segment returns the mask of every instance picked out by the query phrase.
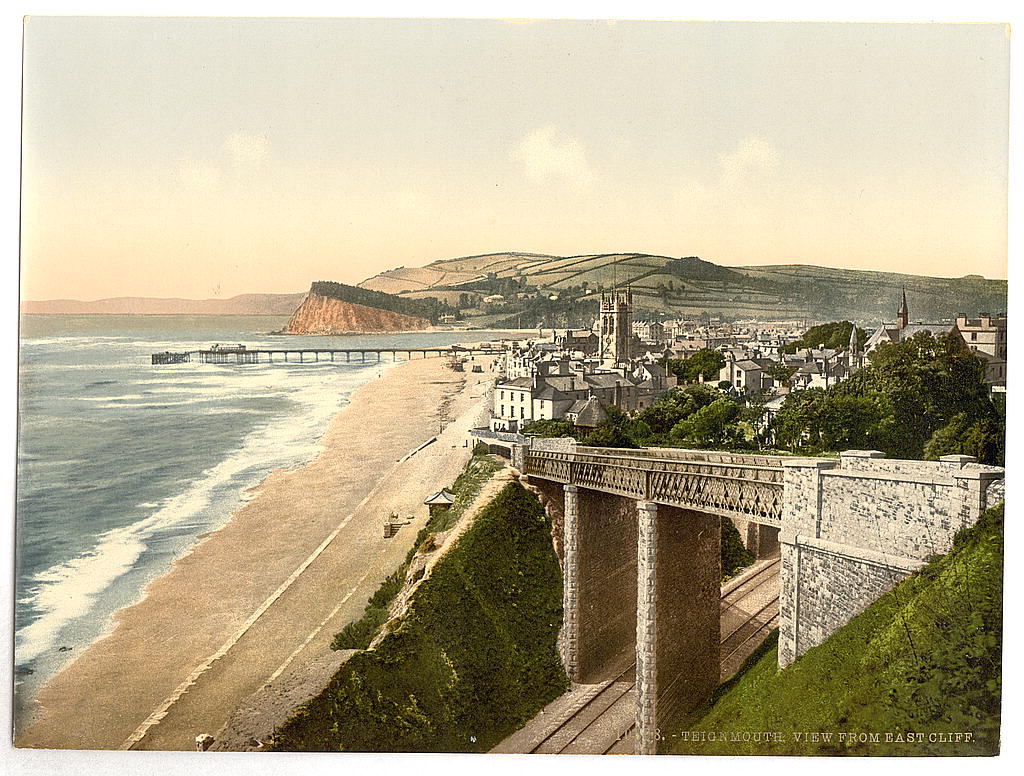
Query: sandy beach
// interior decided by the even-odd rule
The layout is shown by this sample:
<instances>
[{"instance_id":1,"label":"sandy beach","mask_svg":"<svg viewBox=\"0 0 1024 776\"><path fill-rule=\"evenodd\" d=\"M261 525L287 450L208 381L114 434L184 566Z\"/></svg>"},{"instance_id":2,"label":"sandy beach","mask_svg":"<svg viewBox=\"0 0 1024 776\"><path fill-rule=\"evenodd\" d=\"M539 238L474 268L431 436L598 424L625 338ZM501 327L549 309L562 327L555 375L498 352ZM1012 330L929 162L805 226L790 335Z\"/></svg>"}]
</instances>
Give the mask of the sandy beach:
<instances>
[{"instance_id":1,"label":"sandy beach","mask_svg":"<svg viewBox=\"0 0 1024 776\"><path fill-rule=\"evenodd\" d=\"M270 683L286 682L307 665L332 665L343 657L327 648L335 632L361 614L367 598L401 562L428 515L422 499L453 481L471 454L466 431L486 419L491 382L490 359L475 357L485 373L454 372L439 357L402 363L356 391L323 435L321 455L302 469L272 472L223 528L209 535L149 586L142 600L118 613L113 632L86 649L38 692L38 713L16 736L16 746L69 749L194 749L197 734L218 732L241 702ZM391 511L414 520L390 540L382 537L382 521Z\"/></svg>"}]
</instances>

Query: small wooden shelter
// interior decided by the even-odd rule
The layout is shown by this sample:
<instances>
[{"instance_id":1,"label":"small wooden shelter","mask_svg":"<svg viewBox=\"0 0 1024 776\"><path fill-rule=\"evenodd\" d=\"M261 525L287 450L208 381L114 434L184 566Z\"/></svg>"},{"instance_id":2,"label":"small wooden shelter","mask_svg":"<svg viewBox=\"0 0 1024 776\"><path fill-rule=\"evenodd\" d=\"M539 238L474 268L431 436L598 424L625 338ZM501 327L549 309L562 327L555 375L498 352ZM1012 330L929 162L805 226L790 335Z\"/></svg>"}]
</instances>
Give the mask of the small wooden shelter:
<instances>
[{"instance_id":1,"label":"small wooden shelter","mask_svg":"<svg viewBox=\"0 0 1024 776\"><path fill-rule=\"evenodd\" d=\"M448 508L455 502L455 495L447 490L441 490L427 498L423 503L428 506L429 513L432 517L437 511Z\"/></svg>"}]
</instances>

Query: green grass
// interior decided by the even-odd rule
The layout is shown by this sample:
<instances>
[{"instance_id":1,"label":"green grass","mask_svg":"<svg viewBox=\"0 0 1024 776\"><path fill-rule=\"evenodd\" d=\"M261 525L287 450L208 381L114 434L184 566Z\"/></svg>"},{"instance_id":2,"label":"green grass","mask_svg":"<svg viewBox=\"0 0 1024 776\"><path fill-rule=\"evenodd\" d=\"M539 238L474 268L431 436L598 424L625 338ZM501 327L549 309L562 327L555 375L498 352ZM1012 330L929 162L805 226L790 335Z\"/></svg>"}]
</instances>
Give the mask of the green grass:
<instances>
[{"instance_id":1,"label":"green grass","mask_svg":"<svg viewBox=\"0 0 1024 776\"><path fill-rule=\"evenodd\" d=\"M449 490L455 495L455 500L449 508L437 511L419 533L403 564L385 580L369 600L360 619L347 624L334 638L330 646L333 650L356 649L366 649L377 635L387 619L391 603L403 587L408 568L417 551L428 542L433 547L431 534L451 529L479 493L484 483L502 468L503 464L484 451L474 451L470 461Z\"/></svg>"},{"instance_id":2,"label":"green grass","mask_svg":"<svg viewBox=\"0 0 1024 776\"><path fill-rule=\"evenodd\" d=\"M821 645L809 651L785 670L778 671L776 641L773 637L733 680L719 688L712 700L665 736L663 752L681 754L819 755L994 755L999 751L1001 683L1003 506L988 511L977 525L958 534L952 552L938 557L869 607ZM756 731L776 732L782 740L765 742L733 740L733 736ZM930 734L971 733L971 741L951 742L928 739ZM726 740L684 741L683 731L715 733ZM830 741L798 741L796 733L830 734ZM923 740L897 741L898 734L923 734ZM877 735L878 741L862 741L859 734Z\"/></svg>"},{"instance_id":3,"label":"green grass","mask_svg":"<svg viewBox=\"0 0 1024 776\"><path fill-rule=\"evenodd\" d=\"M558 561L552 546L549 521L536 497L516 482L508 484L479 514L472 525L412 596L406 615L375 649L358 653L345 663L323 691L299 709L276 731L269 748L276 750L331 751L486 751L522 725L569 686L555 646L562 619L562 581Z\"/></svg>"}]
</instances>

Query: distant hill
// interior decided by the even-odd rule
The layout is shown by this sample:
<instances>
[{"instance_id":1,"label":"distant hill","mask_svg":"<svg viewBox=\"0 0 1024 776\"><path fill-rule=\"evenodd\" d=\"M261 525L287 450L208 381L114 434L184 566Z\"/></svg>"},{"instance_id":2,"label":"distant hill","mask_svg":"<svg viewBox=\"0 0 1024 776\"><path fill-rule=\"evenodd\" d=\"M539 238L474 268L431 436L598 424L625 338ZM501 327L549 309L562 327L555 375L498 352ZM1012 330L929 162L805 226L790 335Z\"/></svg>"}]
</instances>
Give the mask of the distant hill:
<instances>
[{"instance_id":1,"label":"distant hill","mask_svg":"<svg viewBox=\"0 0 1024 776\"><path fill-rule=\"evenodd\" d=\"M79 314L188 315L247 315L290 316L304 298L304 293L287 294L244 294L225 299L212 299L198 300L174 298L121 297L89 301L63 299L42 301L23 301L20 306L22 314Z\"/></svg>"},{"instance_id":2,"label":"distant hill","mask_svg":"<svg viewBox=\"0 0 1024 776\"><path fill-rule=\"evenodd\" d=\"M720 315L730 320L749 318L775 319L852 320L864 325L895 319L902 287L906 287L912 321L937 322L963 312L974 315L986 311L994 313L1006 310L1007 282L970 275L960 278L938 278L887 272L836 269L807 265L740 266L726 267L693 256L680 258L638 253L601 254L561 257L528 253L505 252L437 261L420 268L398 267L366 279L358 286L412 299L430 297L458 306L466 318L478 317L487 325L558 326L590 323L601 290L629 285L633 291L638 317Z\"/></svg>"}]
</instances>

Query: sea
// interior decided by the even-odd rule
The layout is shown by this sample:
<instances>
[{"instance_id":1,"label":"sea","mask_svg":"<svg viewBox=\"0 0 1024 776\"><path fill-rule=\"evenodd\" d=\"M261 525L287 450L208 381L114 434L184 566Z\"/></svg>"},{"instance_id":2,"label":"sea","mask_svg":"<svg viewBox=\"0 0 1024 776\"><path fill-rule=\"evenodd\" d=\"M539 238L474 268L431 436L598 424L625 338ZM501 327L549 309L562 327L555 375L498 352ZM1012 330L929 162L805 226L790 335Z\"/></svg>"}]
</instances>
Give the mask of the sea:
<instances>
[{"instance_id":1,"label":"sea","mask_svg":"<svg viewBox=\"0 0 1024 776\"><path fill-rule=\"evenodd\" d=\"M258 347L325 348L425 347L501 338L505 334L483 331L436 331L410 334L315 337L272 335L286 323L281 317L233 316L30 315L21 317L17 494L16 501L15 720L26 720L39 687L65 664L112 628L114 612L139 600L144 587L209 532L219 529L272 469L302 466L314 458L329 420L345 406L354 390L393 367L389 354L379 362L308 361L252 365L186 363L153 367L151 353L193 351L217 343Z\"/></svg>"}]
</instances>

